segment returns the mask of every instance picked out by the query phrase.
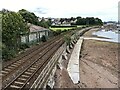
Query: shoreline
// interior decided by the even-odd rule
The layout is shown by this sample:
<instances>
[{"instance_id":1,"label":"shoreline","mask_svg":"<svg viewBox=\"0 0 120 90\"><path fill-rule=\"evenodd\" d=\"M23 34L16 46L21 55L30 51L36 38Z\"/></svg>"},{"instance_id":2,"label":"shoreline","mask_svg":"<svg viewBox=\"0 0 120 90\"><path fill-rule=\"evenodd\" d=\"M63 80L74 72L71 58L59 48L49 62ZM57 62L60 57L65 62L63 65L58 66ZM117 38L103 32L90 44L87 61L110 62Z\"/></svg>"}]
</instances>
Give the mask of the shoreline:
<instances>
[{"instance_id":1,"label":"shoreline","mask_svg":"<svg viewBox=\"0 0 120 90\"><path fill-rule=\"evenodd\" d=\"M117 51L118 47L117 48L118 44L117 43L105 41L93 40L86 40L86 38L83 42L82 48L80 56L79 65L80 71L79 69L80 75L80 83L74 84L72 80L68 74L68 72L66 68L65 68L62 70L58 70L57 73L57 80L58 78L55 88L57 87L62 88L117 88L118 82L117 83L118 79L117 77L118 75L118 55ZM98 28L89 31L84 34L83 37L94 37L92 38L96 37L92 35L92 31L93 32L98 30ZM75 71L77 70L75 69L74 69ZM113 59L116 58L115 60Z\"/></svg>"},{"instance_id":2,"label":"shoreline","mask_svg":"<svg viewBox=\"0 0 120 90\"><path fill-rule=\"evenodd\" d=\"M83 43L82 52L81 50L80 67L80 75L81 83L79 84L80 88L118 88L118 43L114 42L102 41L97 40L93 40L85 39ZM86 32L84 35L84 37L94 37L90 34L95 30L91 31L93 30Z\"/></svg>"}]
</instances>

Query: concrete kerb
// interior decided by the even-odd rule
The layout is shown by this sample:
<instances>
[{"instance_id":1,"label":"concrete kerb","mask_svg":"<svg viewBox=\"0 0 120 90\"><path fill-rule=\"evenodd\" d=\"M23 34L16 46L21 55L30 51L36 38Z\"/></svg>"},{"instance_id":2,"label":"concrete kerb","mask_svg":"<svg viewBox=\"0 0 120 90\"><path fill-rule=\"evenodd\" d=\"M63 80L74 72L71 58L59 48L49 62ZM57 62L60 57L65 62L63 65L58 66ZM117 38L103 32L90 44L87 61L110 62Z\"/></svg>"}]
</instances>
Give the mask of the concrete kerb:
<instances>
[{"instance_id":1,"label":"concrete kerb","mask_svg":"<svg viewBox=\"0 0 120 90\"><path fill-rule=\"evenodd\" d=\"M80 68L79 68L79 60L80 60L79 54L80 55L82 44L83 43L83 38L79 38L78 42L77 43L75 46L74 50L73 50L73 53L71 54L71 57L69 63L68 63L68 67L67 69L69 74L69 75L71 78L73 80L74 84L78 84L78 82L80 82L80 75L79 75L80 73L79 72L80 70L79 70ZM73 69L76 68L76 70ZM77 49L77 48L79 48ZM77 51L76 51L77 50Z\"/></svg>"}]
</instances>

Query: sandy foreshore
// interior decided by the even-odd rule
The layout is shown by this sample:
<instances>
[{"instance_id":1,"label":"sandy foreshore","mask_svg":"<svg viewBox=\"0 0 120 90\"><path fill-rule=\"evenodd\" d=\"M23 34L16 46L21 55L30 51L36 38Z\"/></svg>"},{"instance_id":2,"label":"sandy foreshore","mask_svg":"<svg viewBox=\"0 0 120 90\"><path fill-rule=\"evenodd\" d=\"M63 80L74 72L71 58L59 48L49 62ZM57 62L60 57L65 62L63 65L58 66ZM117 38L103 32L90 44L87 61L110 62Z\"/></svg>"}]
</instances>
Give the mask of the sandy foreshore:
<instances>
[{"instance_id":1,"label":"sandy foreshore","mask_svg":"<svg viewBox=\"0 0 120 90\"><path fill-rule=\"evenodd\" d=\"M81 53L80 64L80 83L81 81L80 86L82 88L117 88L118 86L118 45L117 43L107 42L95 40L84 40L82 49ZM94 37L91 35L92 31L93 30L86 32L84 35L84 37Z\"/></svg>"},{"instance_id":2,"label":"sandy foreshore","mask_svg":"<svg viewBox=\"0 0 120 90\"><path fill-rule=\"evenodd\" d=\"M57 75L56 79L57 81L55 86L57 86L54 88L117 88L118 86L118 44L116 43L102 41L94 40L84 40L82 47L81 53L80 56L80 83L79 83L75 85L70 78L66 69L65 68L62 70L57 70ZM92 33L99 30L97 28L89 31L84 34L83 37L96 37L97 39L97 36L93 36ZM102 38L104 37L100 37L98 38Z\"/></svg>"}]
</instances>

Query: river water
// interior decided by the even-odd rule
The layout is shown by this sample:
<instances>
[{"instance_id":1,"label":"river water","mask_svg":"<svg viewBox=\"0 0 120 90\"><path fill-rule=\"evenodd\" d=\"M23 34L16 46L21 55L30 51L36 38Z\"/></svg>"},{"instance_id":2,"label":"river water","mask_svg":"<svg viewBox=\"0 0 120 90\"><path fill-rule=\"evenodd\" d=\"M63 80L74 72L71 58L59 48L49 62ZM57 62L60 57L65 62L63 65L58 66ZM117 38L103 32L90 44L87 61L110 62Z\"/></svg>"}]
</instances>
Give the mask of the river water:
<instances>
[{"instance_id":1,"label":"river water","mask_svg":"<svg viewBox=\"0 0 120 90\"><path fill-rule=\"evenodd\" d=\"M119 33L115 31L108 31L103 30L95 32L94 32L91 34L96 35L99 37L104 37L109 39L100 39L102 40L112 42L120 43L120 33Z\"/></svg>"}]
</instances>

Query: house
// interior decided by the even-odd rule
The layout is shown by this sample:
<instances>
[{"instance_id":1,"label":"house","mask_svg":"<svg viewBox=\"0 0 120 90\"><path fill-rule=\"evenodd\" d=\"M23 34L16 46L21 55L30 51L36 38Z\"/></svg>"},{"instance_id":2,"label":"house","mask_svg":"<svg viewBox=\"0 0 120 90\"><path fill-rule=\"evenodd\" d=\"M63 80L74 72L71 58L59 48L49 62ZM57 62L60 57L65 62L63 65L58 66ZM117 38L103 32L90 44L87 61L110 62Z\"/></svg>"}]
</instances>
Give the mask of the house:
<instances>
[{"instance_id":1,"label":"house","mask_svg":"<svg viewBox=\"0 0 120 90\"><path fill-rule=\"evenodd\" d=\"M23 42L24 43L34 41L32 42L40 41L41 37L44 35L48 37L49 35L50 30L40 26L38 26L28 23L29 31L29 35L27 36L22 36L21 38L21 42Z\"/></svg>"},{"instance_id":2,"label":"house","mask_svg":"<svg viewBox=\"0 0 120 90\"><path fill-rule=\"evenodd\" d=\"M104 25L105 30L116 30L117 28L117 23L112 21L110 21L105 24Z\"/></svg>"}]
</instances>

